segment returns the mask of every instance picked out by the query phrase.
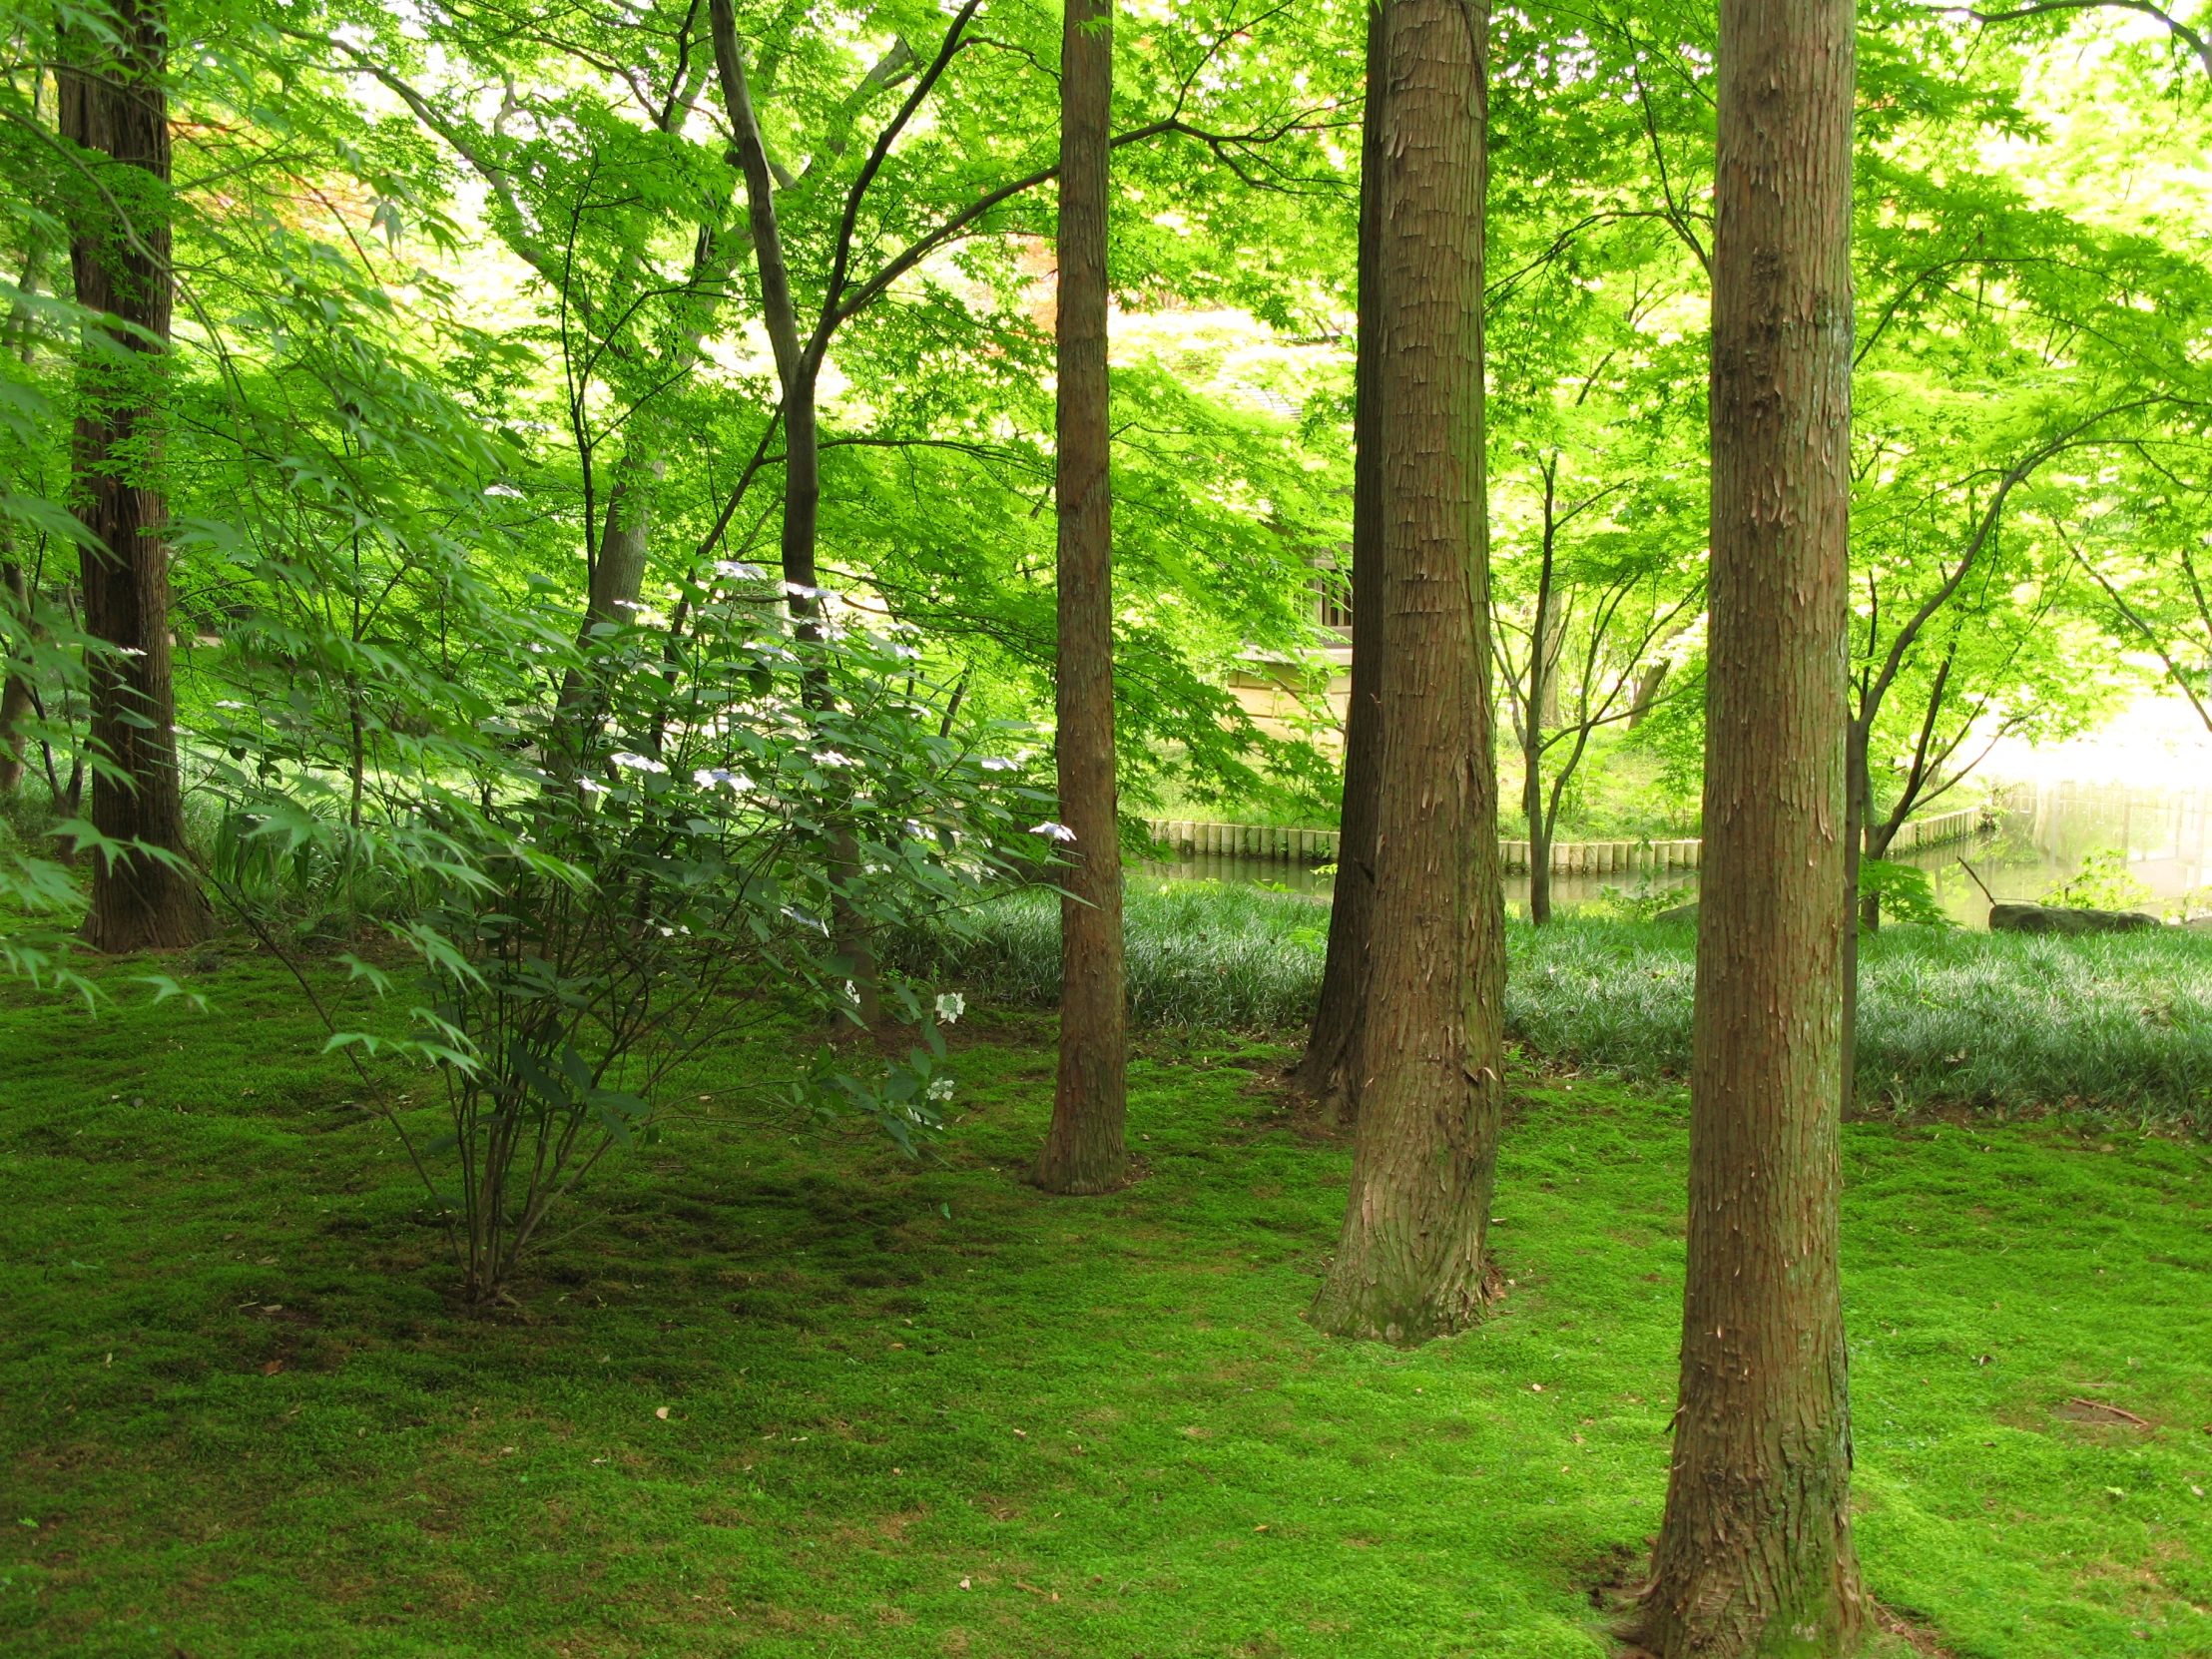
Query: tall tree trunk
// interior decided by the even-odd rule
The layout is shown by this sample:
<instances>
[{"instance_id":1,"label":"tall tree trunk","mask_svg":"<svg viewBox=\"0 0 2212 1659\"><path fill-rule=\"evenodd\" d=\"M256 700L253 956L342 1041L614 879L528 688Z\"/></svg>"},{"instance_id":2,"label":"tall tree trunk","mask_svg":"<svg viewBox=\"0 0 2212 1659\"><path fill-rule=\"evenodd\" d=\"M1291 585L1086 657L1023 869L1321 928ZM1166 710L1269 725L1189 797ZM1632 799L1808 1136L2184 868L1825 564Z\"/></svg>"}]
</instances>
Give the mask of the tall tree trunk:
<instances>
[{"instance_id":1,"label":"tall tree trunk","mask_svg":"<svg viewBox=\"0 0 2212 1659\"><path fill-rule=\"evenodd\" d=\"M1858 1635L1864 1613L1848 1511L1851 1446L1838 1267L1846 798L1844 789L1854 22L1851 0L1722 0L1719 17L1718 142L1711 389L1712 555L1703 885L1694 1030L1687 1290L1674 1458L1641 1641L1661 1658L1842 1654Z\"/></svg>"},{"instance_id":2,"label":"tall tree trunk","mask_svg":"<svg viewBox=\"0 0 2212 1659\"><path fill-rule=\"evenodd\" d=\"M1034 1177L1038 1186L1058 1194L1100 1193L1119 1183L1125 1167L1126 1053L1122 874L1119 845L1114 725L1107 252L1109 119L1112 73L1111 0L1066 0L1062 55L1057 306L1056 487L1058 542L1057 758L1061 817L1075 835L1063 881L1060 1049L1054 1111Z\"/></svg>"},{"instance_id":3,"label":"tall tree trunk","mask_svg":"<svg viewBox=\"0 0 2212 1659\"><path fill-rule=\"evenodd\" d=\"M1389 103L1384 118L1380 270L1387 306L1378 373L1383 410L1384 573L1382 771L1366 1006L1358 1049L1360 1092L1352 1191L1335 1263L1310 1316L1322 1331L1412 1344L1478 1319L1486 1300L1482 1250L1502 1112L1502 903L1498 869L1496 787L1489 693L1482 358L1486 6L1466 0L1387 0L1383 29Z\"/></svg>"},{"instance_id":4,"label":"tall tree trunk","mask_svg":"<svg viewBox=\"0 0 2212 1659\"><path fill-rule=\"evenodd\" d=\"M1367 31L1367 95L1364 111L1357 261L1358 308L1355 374L1355 474L1352 570L1352 659L1337 872L1323 981L1306 1053L1293 1075L1295 1084L1348 1119L1357 1113L1358 1087L1354 1063L1366 995L1369 925L1375 883L1376 828L1382 739L1380 692L1382 669L1383 569L1382 543L1383 416L1380 397L1381 327L1385 314L1379 267L1382 123L1387 88L1382 4L1371 0Z\"/></svg>"},{"instance_id":5,"label":"tall tree trunk","mask_svg":"<svg viewBox=\"0 0 2212 1659\"><path fill-rule=\"evenodd\" d=\"M77 302L133 326L114 330L118 353L86 352L80 379L72 465L78 516L98 543L83 550L81 568L87 632L117 650L90 663L91 745L107 764L94 777L92 823L103 835L138 849L97 857L85 936L97 949L119 951L187 945L206 935L209 917L184 860L185 837L172 687L165 498L148 479L159 443L160 400L172 305L168 204L170 149L166 92L166 23L159 5L116 0L112 40L71 30L59 78L59 124L64 137L107 161L95 167L104 192L73 229L71 256Z\"/></svg>"}]
</instances>

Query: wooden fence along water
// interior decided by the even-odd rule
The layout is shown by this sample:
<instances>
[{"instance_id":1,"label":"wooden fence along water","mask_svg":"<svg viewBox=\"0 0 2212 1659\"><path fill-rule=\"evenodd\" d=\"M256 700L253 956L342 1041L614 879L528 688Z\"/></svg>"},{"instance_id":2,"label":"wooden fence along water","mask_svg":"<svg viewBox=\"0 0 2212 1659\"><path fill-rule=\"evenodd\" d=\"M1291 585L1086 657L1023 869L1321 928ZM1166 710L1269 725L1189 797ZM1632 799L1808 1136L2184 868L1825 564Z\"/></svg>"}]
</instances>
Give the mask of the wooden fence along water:
<instances>
[{"instance_id":1,"label":"wooden fence along water","mask_svg":"<svg viewBox=\"0 0 2212 1659\"><path fill-rule=\"evenodd\" d=\"M1192 821L1147 821L1147 831L1179 856L1226 856L1325 863L1338 857L1338 831ZM1700 864L1701 841L1695 838L1657 840L1640 839L1587 842L1554 842L1551 848L1551 873L1581 875L1696 869ZM1986 815L1978 807L1903 825L1891 847L1893 853L1970 836L1982 829ZM1525 840L1500 841L1503 865L1508 872L1525 872L1529 866L1529 843Z\"/></svg>"}]
</instances>

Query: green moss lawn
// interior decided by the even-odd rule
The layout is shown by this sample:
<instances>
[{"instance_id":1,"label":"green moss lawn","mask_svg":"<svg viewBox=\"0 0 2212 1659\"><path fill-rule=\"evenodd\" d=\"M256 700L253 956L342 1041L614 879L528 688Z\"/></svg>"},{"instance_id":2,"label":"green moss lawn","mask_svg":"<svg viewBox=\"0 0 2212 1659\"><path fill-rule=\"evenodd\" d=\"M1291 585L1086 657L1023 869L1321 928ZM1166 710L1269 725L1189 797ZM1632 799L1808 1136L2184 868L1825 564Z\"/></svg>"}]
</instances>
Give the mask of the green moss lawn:
<instances>
[{"instance_id":1,"label":"green moss lawn","mask_svg":"<svg viewBox=\"0 0 2212 1659\"><path fill-rule=\"evenodd\" d=\"M775 1120L755 1098L790 1046L769 1038L701 1067L659 1141L607 1166L504 1317L468 1318L406 1165L277 972L238 955L195 981L214 1002L84 1016L12 995L0 1010L0 1653L30 1655L694 1656L1570 1656L1607 1654L1603 1585L1629 1571L1660 1513L1682 1260L1683 1096L1554 1073L1524 1076L1505 1154L1494 1239L1512 1288L1485 1330L1409 1353L1322 1340L1299 1319L1337 1232L1349 1150L1285 1111L1267 1081L1285 1051L1230 1039L1149 1037L1133 1073L1132 1134L1143 1176L1110 1199L1047 1200L1019 1182L1050 1102L1050 1026L1017 1017L962 1026L960 1110L940 1167L912 1167L858 1132ZM2201 1143L2117 1129L2108 1118L1853 1125L1846 1238L1862 1554L1875 1593L1950 1653L2008 1659L2212 1655L2212 1157Z\"/></svg>"}]
</instances>

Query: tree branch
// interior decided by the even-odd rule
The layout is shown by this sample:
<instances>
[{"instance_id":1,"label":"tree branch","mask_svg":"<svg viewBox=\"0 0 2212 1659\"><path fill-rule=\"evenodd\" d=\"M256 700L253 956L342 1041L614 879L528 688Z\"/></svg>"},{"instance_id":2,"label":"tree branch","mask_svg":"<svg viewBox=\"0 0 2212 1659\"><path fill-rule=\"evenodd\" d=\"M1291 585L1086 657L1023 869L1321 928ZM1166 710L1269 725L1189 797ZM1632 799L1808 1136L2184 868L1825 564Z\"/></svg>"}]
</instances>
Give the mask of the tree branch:
<instances>
[{"instance_id":1,"label":"tree branch","mask_svg":"<svg viewBox=\"0 0 2212 1659\"><path fill-rule=\"evenodd\" d=\"M1984 26L2022 20L2047 14L2107 7L2132 11L2156 20L2192 51L2208 75L2212 75L2212 41L2148 0L2041 0L2036 3L2001 12L1985 12L1962 6L1940 6L1932 9L1945 15L1964 16Z\"/></svg>"}]
</instances>

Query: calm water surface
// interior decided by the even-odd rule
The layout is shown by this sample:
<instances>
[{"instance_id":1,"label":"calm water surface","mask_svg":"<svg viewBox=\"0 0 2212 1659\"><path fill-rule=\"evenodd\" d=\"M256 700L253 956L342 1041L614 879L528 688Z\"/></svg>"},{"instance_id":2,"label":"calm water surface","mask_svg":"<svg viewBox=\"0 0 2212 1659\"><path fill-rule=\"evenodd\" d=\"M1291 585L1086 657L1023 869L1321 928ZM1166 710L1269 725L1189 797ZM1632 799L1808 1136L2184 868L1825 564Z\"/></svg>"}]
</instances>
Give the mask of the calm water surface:
<instances>
[{"instance_id":1,"label":"calm water surface","mask_svg":"<svg viewBox=\"0 0 2212 1659\"><path fill-rule=\"evenodd\" d=\"M2014 787L2000 796L1993 828L1972 839L1918 849L1902 859L1928 870L1938 900L1953 917L1969 927L1985 927L1988 901L1961 865L1963 859L1999 899L2034 901L2077 872L2090 854L2124 851L2129 875L2154 895L2141 906L2154 911L2187 901L2192 912L2212 912L2212 781L2191 789L2149 790L2066 784ZM1205 855L1167 862L1148 862L1132 867L1131 879L1203 879L1271 883L1327 897L1334 879L1303 864L1238 856ZM1697 872L1673 871L1655 875L1553 876L1553 901L1562 908L1599 901L1607 888L1681 890L1685 899L1695 895ZM1525 910L1528 882L1526 875L1508 875L1505 895L1510 908Z\"/></svg>"}]
</instances>

